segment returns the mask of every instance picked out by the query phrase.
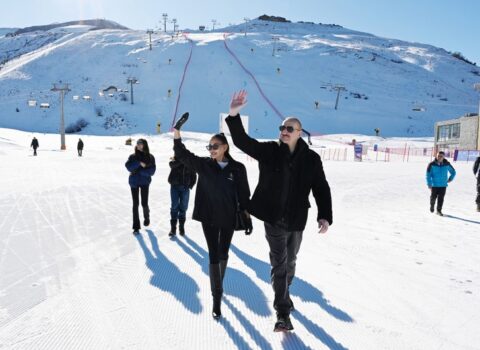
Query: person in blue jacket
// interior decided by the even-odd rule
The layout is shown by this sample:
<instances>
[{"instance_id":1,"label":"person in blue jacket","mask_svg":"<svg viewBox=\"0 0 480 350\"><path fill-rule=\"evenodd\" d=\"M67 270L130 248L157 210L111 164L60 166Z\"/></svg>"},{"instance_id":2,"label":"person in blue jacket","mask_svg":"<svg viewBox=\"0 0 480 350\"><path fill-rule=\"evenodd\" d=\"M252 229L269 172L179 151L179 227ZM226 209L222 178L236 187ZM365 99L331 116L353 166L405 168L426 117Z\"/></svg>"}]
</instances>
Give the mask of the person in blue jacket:
<instances>
[{"instance_id":1,"label":"person in blue jacket","mask_svg":"<svg viewBox=\"0 0 480 350\"><path fill-rule=\"evenodd\" d=\"M433 161L428 165L426 173L426 179L428 187L431 191L430 204L430 212L434 212L435 203L437 200L437 214L443 217L442 211L447 185L455 178L456 172L452 165L448 161L445 157L445 152L439 151L434 161Z\"/></svg>"},{"instance_id":2,"label":"person in blue jacket","mask_svg":"<svg viewBox=\"0 0 480 350\"><path fill-rule=\"evenodd\" d=\"M139 139L136 144L134 154L130 155L125 165L127 169L130 173L129 180L133 202L133 232L136 236L139 232L140 227L139 210L139 194L141 194L141 203L143 210L144 222L144 226L148 226L150 223L150 213L148 204L149 186L151 182L151 178L154 174L156 170L155 160L154 156L150 153L147 141L144 139Z\"/></svg>"}]
</instances>

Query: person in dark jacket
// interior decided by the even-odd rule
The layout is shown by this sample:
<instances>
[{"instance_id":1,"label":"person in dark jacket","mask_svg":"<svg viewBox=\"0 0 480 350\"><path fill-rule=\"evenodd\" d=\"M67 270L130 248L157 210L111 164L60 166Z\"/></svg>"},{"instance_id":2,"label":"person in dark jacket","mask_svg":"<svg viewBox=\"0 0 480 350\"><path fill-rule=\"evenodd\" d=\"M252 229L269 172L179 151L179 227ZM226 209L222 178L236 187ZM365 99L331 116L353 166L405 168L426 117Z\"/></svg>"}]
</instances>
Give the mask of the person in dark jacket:
<instances>
[{"instance_id":1,"label":"person in dark jacket","mask_svg":"<svg viewBox=\"0 0 480 350\"><path fill-rule=\"evenodd\" d=\"M37 156L37 148L39 147L39 143L36 137L33 137L31 144L32 149L33 147L34 152L33 156Z\"/></svg>"},{"instance_id":2,"label":"person in dark jacket","mask_svg":"<svg viewBox=\"0 0 480 350\"><path fill-rule=\"evenodd\" d=\"M286 118L280 128L280 140L276 142L260 142L248 136L243 127L239 113L246 104L246 90L234 94L230 106L229 115L226 119L234 144L241 150L259 162L259 181L251 200L248 210L251 214L264 222L267 240L270 248L271 280L275 296L273 305L277 312L277 320L274 330L288 331L293 329L289 315L293 307L289 292L289 287L293 280L295 274L296 260L305 227L310 206L309 195L312 190L318 209L317 220L320 233L326 233L332 222L332 206L330 189L325 176L320 156L310 148L301 137L302 128L300 120L293 118Z\"/></svg>"},{"instance_id":3,"label":"person in dark jacket","mask_svg":"<svg viewBox=\"0 0 480 350\"><path fill-rule=\"evenodd\" d=\"M250 193L245 166L231 157L229 151L229 144L224 134L217 134L212 137L207 148L210 153L210 158L199 157L188 151L182 142L179 130L174 129L174 144L175 158L189 168L195 171L199 177L196 191L193 215L193 219L201 222L203 230L207 243L209 255L209 270L210 282L213 299L213 305L212 316L216 319L221 318L221 300L223 292L223 281L228 261L228 254L236 223L236 214L238 209L243 211L247 210ZM250 234L253 229L248 215L248 226L245 234Z\"/></svg>"},{"instance_id":4,"label":"person in dark jacket","mask_svg":"<svg viewBox=\"0 0 480 350\"><path fill-rule=\"evenodd\" d=\"M173 157L170 162L169 165L171 169L168 179L171 186L170 192L171 196L171 230L169 234L170 237L176 236L177 220L179 224L179 232L182 237L185 233L186 212L188 208L190 190L192 189L196 182L196 173L188 168L184 164Z\"/></svg>"},{"instance_id":5,"label":"person in dark jacket","mask_svg":"<svg viewBox=\"0 0 480 350\"><path fill-rule=\"evenodd\" d=\"M82 155L83 150L84 146L84 144L81 138L79 138L79 140L77 144L77 146L78 156L81 157Z\"/></svg>"},{"instance_id":6,"label":"person in dark jacket","mask_svg":"<svg viewBox=\"0 0 480 350\"><path fill-rule=\"evenodd\" d=\"M149 226L150 222L150 214L148 202L149 190L149 186L151 182L151 178L154 174L156 170L155 160L154 156L150 153L147 141L144 139L139 139L135 147L135 154L130 155L125 165L127 169L130 173L129 180L133 202L133 232L136 236L140 230L139 207L139 192L141 195L141 203L143 210L144 226Z\"/></svg>"},{"instance_id":7,"label":"person in dark jacket","mask_svg":"<svg viewBox=\"0 0 480 350\"><path fill-rule=\"evenodd\" d=\"M477 211L480 212L480 157L477 157L477 158L474 164L473 169L474 175L477 176L477 195L476 199Z\"/></svg>"},{"instance_id":8,"label":"person in dark jacket","mask_svg":"<svg viewBox=\"0 0 480 350\"><path fill-rule=\"evenodd\" d=\"M427 168L426 175L427 186L431 190L430 203L430 212L434 212L435 208L435 204L437 201L437 215L443 216L442 210L447 187L450 182L455 178L456 172L452 165L448 161L445 157L445 152L439 151L434 161L430 162Z\"/></svg>"}]
</instances>

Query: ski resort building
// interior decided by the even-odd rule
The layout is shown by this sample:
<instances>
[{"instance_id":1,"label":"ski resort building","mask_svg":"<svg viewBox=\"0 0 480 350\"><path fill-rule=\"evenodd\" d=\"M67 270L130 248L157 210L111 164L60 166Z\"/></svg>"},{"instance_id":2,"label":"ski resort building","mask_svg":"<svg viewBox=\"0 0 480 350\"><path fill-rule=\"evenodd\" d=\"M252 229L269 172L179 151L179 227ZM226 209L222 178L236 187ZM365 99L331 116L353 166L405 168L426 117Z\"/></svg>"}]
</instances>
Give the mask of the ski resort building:
<instances>
[{"instance_id":1,"label":"ski resort building","mask_svg":"<svg viewBox=\"0 0 480 350\"><path fill-rule=\"evenodd\" d=\"M439 150L480 150L480 137L479 133L480 123L479 116L475 113L471 113L456 119L442 121L435 123L435 148Z\"/></svg>"}]
</instances>

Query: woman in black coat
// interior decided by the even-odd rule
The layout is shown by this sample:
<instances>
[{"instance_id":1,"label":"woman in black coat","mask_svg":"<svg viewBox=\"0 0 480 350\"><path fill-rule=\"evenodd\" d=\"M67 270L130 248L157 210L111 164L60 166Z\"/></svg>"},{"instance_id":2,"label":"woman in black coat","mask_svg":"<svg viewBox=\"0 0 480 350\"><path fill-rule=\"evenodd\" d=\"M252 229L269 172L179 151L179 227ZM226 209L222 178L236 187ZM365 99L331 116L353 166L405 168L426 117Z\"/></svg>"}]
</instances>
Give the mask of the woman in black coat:
<instances>
[{"instance_id":1,"label":"woman in black coat","mask_svg":"<svg viewBox=\"0 0 480 350\"><path fill-rule=\"evenodd\" d=\"M227 265L229 248L236 225L237 210L244 211L247 215L247 227L246 234L250 234L252 230L251 219L246 211L250 197L250 193L245 165L236 161L230 156L228 141L223 134L213 135L207 148L210 153L210 157L199 157L187 150L181 139L179 130L174 129L174 144L175 158L199 174L196 192L193 215L193 219L201 222L203 230L207 243L209 254L209 269L210 281L213 299L213 307L212 314L215 319L221 318L221 299L223 292L223 279Z\"/></svg>"}]
</instances>

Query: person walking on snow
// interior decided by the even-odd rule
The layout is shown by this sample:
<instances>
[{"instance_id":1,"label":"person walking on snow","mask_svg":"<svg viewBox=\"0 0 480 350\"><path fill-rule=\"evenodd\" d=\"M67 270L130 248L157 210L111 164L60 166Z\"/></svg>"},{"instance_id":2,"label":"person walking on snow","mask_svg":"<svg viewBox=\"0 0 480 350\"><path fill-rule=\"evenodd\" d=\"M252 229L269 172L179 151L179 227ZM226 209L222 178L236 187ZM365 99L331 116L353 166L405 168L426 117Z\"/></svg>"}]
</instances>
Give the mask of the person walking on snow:
<instances>
[{"instance_id":1,"label":"person walking on snow","mask_svg":"<svg viewBox=\"0 0 480 350\"><path fill-rule=\"evenodd\" d=\"M476 199L477 211L480 212L480 155L476 160L473 167L473 171L475 176L477 176L477 195Z\"/></svg>"},{"instance_id":2,"label":"person walking on snow","mask_svg":"<svg viewBox=\"0 0 480 350\"><path fill-rule=\"evenodd\" d=\"M133 203L133 232L135 235L139 234L140 227L139 210L139 192L141 195L141 203L143 210L144 226L149 226L150 222L150 214L148 202L149 190L149 186L151 182L151 178L154 174L156 170L155 160L154 156L150 153L147 141L144 139L139 139L135 147L135 154L130 155L125 165L127 169L130 173L129 178Z\"/></svg>"},{"instance_id":3,"label":"person walking on snow","mask_svg":"<svg viewBox=\"0 0 480 350\"><path fill-rule=\"evenodd\" d=\"M237 210L243 211L247 217L246 234L251 234L253 228L249 215L246 211L250 196L250 190L245 166L232 158L229 152L229 144L224 134L216 134L210 140L207 149L210 153L210 158L199 157L188 151L182 141L179 129L182 124L180 119L174 129L174 146L175 158L189 168L198 173L198 178L193 215L193 219L201 222L208 248L209 256L209 275L213 302L212 315L214 319L219 319L221 315L221 300L223 293L223 282L229 257L228 254L231 242L236 225Z\"/></svg>"},{"instance_id":4,"label":"person walking on snow","mask_svg":"<svg viewBox=\"0 0 480 350\"><path fill-rule=\"evenodd\" d=\"M294 304L290 300L289 287L294 279L297 255L299 251L310 205L308 197L312 190L318 209L317 219L319 233L326 233L332 222L332 205L330 188L327 182L320 157L317 153L310 149L306 142L301 138L302 128L301 122L296 118L286 118L280 127L279 141L261 142L248 136L243 127L239 112L246 104L247 92L242 90L234 95L230 104L229 115L226 119L234 144L241 150L258 161L260 170L259 181L251 200L249 210L251 214L264 222L266 237L270 248L271 280L275 296L273 304L277 314L274 331L289 331L294 329L289 316Z\"/></svg>"},{"instance_id":5,"label":"person walking on snow","mask_svg":"<svg viewBox=\"0 0 480 350\"><path fill-rule=\"evenodd\" d=\"M32 147L34 151L34 156L37 156L37 148L39 147L39 143L36 137L33 137L32 141L31 142L31 146L29 147Z\"/></svg>"},{"instance_id":6,"label":"person walking on snow","mask_svg":"<svg viewBox=\"0 0 480 350\"><path fill-rule=\"evenodd\" d=\"M81 138L79 138L79 140L77 144L77 146L78 156L81 157L82 155L83 150L84 146L84 144Z\"/></svg>"},{"instance_id":7,"label":"person walking on snow","mask_svg":"<svg viewBox=\"0 0 480 350\"><path fill-rule=\"evenodd\" d=\"M452 165L448 161L445 157L445 153L441 151L437 153L437 157L428 165L426 173L426 179L428 188L431 190L430 203L430 212L435 212L435 204L437 201L437 215L443 216L442 210L447 187L450 182L455 178L456 172Z\"/></svg>"},{"instance_id":8,"label":"person walking on snow","mask_svg":"<svg viewBox=\"0 0 480 350\"><path fill-rule=\"evenodd\" d=\"M179 232L182 237L185 233L186 212L188 207L190 191L196 183L196 173L177 160L173 157L169 163L171 169L168 180L171 186L170 190L171 198L171 221L170 219L171 226L171 230L169 234L170 237L176 236L177 220L179 224Z\"/></svg>"}]
</instances>

